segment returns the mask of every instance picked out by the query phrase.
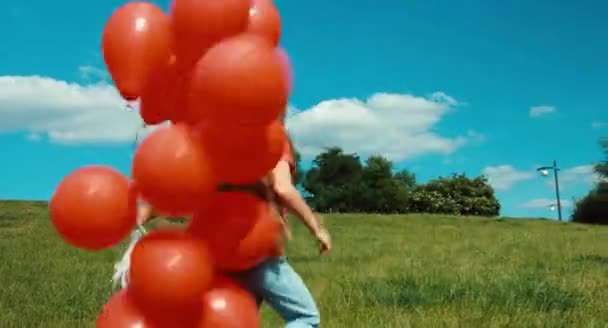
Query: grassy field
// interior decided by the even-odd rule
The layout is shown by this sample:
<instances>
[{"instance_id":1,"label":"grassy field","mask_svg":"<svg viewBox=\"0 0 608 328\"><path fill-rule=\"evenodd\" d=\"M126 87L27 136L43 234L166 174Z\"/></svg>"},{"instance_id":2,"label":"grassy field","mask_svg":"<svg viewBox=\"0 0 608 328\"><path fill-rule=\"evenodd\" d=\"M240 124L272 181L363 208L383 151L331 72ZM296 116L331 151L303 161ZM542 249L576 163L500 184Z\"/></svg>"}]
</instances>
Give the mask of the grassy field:
<instances>
[{"instance_id":1,"label":"grassy field","mask_svg":"<svg viewBox=\"0 0 608 328\"><path fill-rule=\"evenodd\" d=\"M429 216L332 215L324 217L335 238L335 250L331 256L322 258L317 257L315 245L300 225L295 226L295 241L290 246L289 252L293 265L309 285L319 304L324 328L371 327L608 327L608 228L534 220L507 220ZM112 292L110 280L114 262L118 260L124 247L96 253L81 251L67 246L57 236L51 227L46 204L39 203L0 202L0 327L93 327L96 316ZM269 309L263 308L264 327L282 327L281 322Z\"/></svg>"}]
</instances>

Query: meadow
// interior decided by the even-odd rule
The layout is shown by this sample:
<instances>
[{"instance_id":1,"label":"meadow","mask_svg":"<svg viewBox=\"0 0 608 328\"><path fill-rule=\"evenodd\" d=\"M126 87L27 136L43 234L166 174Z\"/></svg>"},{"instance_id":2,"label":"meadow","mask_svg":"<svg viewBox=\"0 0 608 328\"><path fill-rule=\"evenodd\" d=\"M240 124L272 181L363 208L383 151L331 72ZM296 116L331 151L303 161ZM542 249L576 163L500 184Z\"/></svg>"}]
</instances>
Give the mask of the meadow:
<instances>
[{"instance_id":1,"label":"meadow","mask_svg":"<svg viewBox=\"0 0 608 328\"><path fill-rule=\"evenodd\" d=\"M342 215L325 215L325 220L333 235L335 248L330 256L318 257L316 246L302 226L294 224L295 236L288 253L295 268L309 285L319 304L324 328L373 327L608 327L608 227L589 226L540 220L480 218L414 215ZM125 244L103 252L86 252L69 247L57 236L50 223L46 202L0 202L0 328L50 327L93 327L96 316L112 292L110 280L115 262L120 258ZM268 308L263 308L263 327L282 327L281 322Z\"/></svg>"}]
</instances>

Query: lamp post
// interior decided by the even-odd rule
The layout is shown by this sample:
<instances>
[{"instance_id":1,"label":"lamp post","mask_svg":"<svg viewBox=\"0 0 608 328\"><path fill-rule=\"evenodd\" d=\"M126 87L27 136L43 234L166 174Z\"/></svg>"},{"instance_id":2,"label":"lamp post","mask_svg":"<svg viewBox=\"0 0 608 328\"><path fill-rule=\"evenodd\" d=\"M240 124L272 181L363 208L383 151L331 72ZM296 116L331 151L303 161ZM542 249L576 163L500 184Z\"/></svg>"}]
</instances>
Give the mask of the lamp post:
<instances>
[{"instance_id":1,"label":"lamp post","mask_svg":"<svg viewBox=\"0 0 608 328\"><path fill-rule=\"evenodd\" d=\"M555 187L558 215L558 220L562 222L562 213L561 208L560 193L559 189L558 172L560 170L557 166L557 164L555 160L554 160L552 166L546 166L538 168L537 171L541 173L541 175L545 177L549 175L549 170L552 170L554 174Z\"/></svg>"}]
</instances>

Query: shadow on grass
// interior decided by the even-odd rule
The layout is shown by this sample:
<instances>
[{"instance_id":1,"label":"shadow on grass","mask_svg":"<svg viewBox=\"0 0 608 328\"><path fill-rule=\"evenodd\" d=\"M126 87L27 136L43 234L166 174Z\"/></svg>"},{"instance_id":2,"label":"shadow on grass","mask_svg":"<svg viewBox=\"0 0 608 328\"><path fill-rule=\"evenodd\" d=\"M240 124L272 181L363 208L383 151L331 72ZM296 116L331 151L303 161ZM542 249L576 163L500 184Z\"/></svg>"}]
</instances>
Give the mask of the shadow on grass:
<instances>
[{"instance_id":1,"label":"shadow on grass","mask_svg":"<svg viewBox=\"0 0 608 328\"><path fill-rule=\"evenodd\" d=\"M604 265L608 265L608 256L604 256L595 254L593 255L583 255L576 258L575 259L576 262L584 262Z\"/></svg>"},{"instance_id":2,"label":"shadow on grass","mask_svg":"<svg viewBox=\"0 0 608 328\"><path fill-rule=\"evenodd\" d=\"M566 311L576 307L581 297L578 293L562 289L544 279L541 272L533 272L519 275L506 279L484 282L459 282L438 277L429 281L419 281L412 276L402 275L384 279L380 278L369 279L361 282L362 299L367 305L406 308L453 305L463 305L507 313L514 312L522 308L527 308L542 312L559 311Z\"/></svg>"},{"instance_id":3,"label":"shadow on grass","mask_svg":"<svg viewBox=\"0 0 608 328\"><path fill-rule=\"evenodd\" d=\"M0 229L10 229L19 228L35 220L48 217L44 214L48 212L48 206L46 202L26 201L28 202L16 201L0 201Z\"/></svg>"},{"instance_id":4,"label":"shadow on grass","mask_svg":"<svg viewBox=\"0 0 608 328\"><path fill-rule=\"evenodd\" d=\"M48 208L48 202L44 201L27 201L5 200L0 200L0 209L6 208L7 209L13 210L20 209L20 210L25 209L37 208L38 209L44 209Z\"/></svg>"},{"instance_id":5,"label":"shadow on grass","mask_svg":"<svg viewBox=\"0 0 608 328\"><path fill-rule=\"evenodd\" d=\"M489 220L484 222L485 223L496 223L504 225L513 226L524 226L525 224L522 219L501 218L496 218L498 219Z\"/></svg>"},{"instance_id":6,"label":"shadow on grass","mask_svg":"<svg viewBox=\"0 0 608 328\"><path fill-rule=\"evenodd\" d=\"M411 277L395 277L384 279L378 278L365 281L361 284L361 288L364 292L364 299L369 305L384 306L391 306L405 308L411 308L424 306L453 304L454 303L461 303L468 292L466 288L454 286L445 281L437 281L430 284L421 284Z\"/></svg>"},{"instance_id":7,"label":"shadow on grass","mask_svg":"<svg viewBox=\"0 0 608 328\"><path fill-rule=\"evenodd\" d=\"M325 262L334 264L349 265L359 265L362 263L367 263L376 259L377 259L377 256L368 255L348 256L344 256L337 257L328 257L324 259ZM293 256L289 256L289 260L294 262L301 263L319 263L319 255L295 255Z\"/></svg>"},{"instance_id":8,"label":"shadow on grass","mask_svg":"<svg viewBox=\"0 0 608 328\"><path fill-rule=\"evenodd\" d=\"M21 224L25 223L22 216L15 213L8 213L0 211L0 229L5 228L12 228L20 225Z\"/></svg>"}]
</instances>

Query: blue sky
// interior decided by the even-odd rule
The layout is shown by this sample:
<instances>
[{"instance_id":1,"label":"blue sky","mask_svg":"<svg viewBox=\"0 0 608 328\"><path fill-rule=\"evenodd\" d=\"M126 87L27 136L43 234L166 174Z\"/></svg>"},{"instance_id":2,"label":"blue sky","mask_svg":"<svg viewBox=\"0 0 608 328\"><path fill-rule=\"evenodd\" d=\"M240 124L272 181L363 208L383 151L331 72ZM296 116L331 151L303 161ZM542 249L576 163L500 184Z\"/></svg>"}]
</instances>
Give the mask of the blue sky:
<instances>
[{"instance_id":1,"label":"blue sky","mask_svg":"<svg viewBox=\"0 0 608 328\"><path fill-rule=\"evenodd\" d=\"M535 167L557 160L563 171L562 198L567 200L584 195L594 181L588 168L602 156L597 140L608 133L608 98L605 91L608 81L608 3L601 1L493 1L385 0L340 2L315 0L299 1L275 0L283 19L283 45L290 55L295 69L295 89L291 101L295 113L288 125L297 143L308 155L332 142L350 152L386 154L400 167L413 170L421 181L455 172L477 175L487 172L496 188L506 216L556 216L545 207L555 197L551 184L534 173ZM136 113L125 111L106 80L100 46L101 33L108 16L125 1L92 1L83 6L82 2L33 0L26 2L1 2L0 32L0 141L6 154L0 174L0 199L48 199L63 176L85 164L109 164L128 174L132 141L138 125ZM168 8L169 1L157 1L162 8Z\"/></svg>"}]
</instances>

